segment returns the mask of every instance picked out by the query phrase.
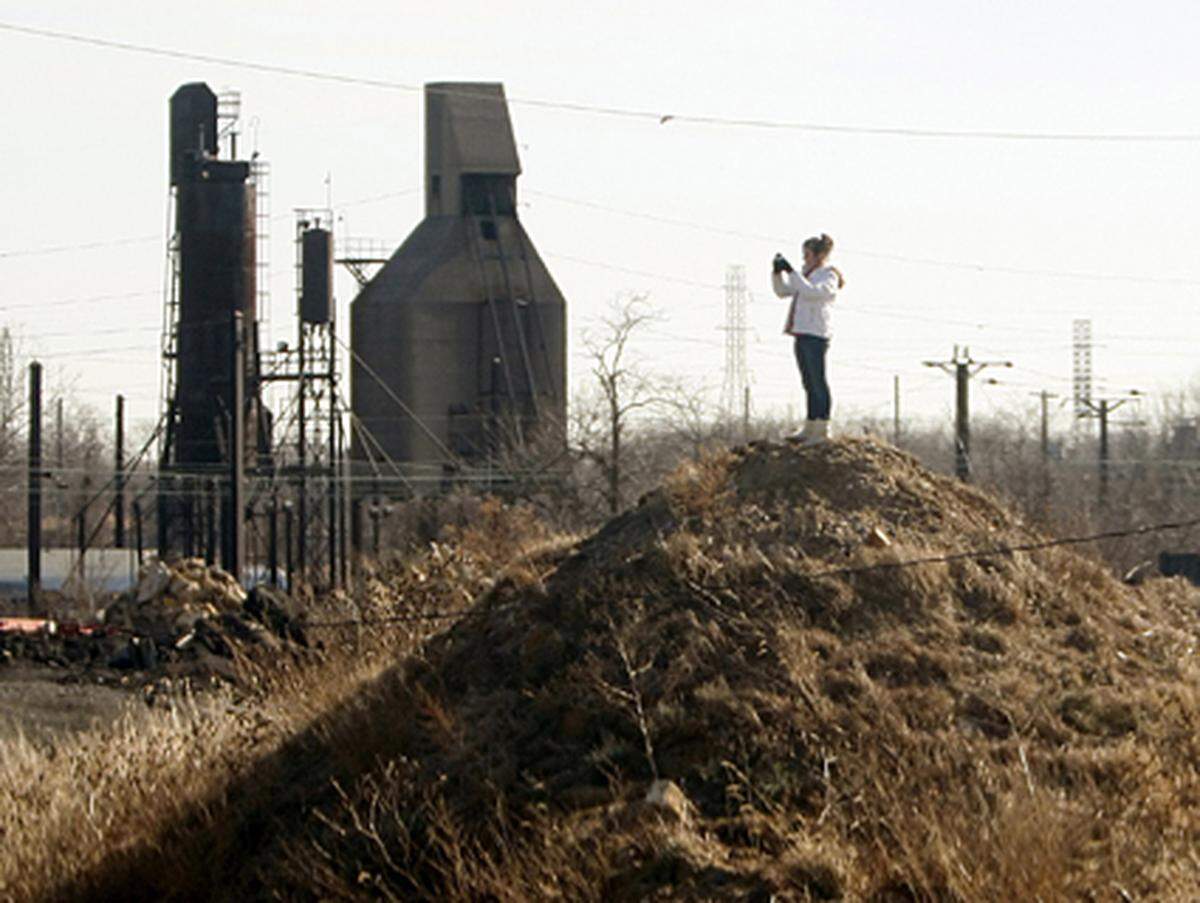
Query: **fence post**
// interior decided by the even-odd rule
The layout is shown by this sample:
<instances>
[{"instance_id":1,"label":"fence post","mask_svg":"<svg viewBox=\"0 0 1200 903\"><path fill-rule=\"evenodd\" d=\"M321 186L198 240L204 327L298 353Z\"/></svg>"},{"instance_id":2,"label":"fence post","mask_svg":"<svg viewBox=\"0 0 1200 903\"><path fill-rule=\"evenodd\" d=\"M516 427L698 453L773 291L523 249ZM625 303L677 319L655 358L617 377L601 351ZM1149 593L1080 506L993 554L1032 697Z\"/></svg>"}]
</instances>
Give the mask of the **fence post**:
<instances>
[{"instance_id":1,"label":"fence post","mask_svg":"<svg viewBox=\"0 0 1200 903\"><path fill-rule=\"evenodd\" d=\"M116 548L121 549L126 545L125 516L125 483L124 460L124 427L125 399L123 395L117 394L116 399L115 422L115 436L114 445L115 449L114 500L114 543Z\"/></svg>"},{"instance_id":2,"label":"fence post","mask_svg":"<svg viewBox=\"0 0 1200 903\"><path fill-rule=\"evenodd\" d=\"M27 578L28 605L31 611L40 611L41 606L42 482L42 369L40 362L34 361L29 366L29 433L27 509L27 553L28 557Z\"/></svg>"}]
</instances>

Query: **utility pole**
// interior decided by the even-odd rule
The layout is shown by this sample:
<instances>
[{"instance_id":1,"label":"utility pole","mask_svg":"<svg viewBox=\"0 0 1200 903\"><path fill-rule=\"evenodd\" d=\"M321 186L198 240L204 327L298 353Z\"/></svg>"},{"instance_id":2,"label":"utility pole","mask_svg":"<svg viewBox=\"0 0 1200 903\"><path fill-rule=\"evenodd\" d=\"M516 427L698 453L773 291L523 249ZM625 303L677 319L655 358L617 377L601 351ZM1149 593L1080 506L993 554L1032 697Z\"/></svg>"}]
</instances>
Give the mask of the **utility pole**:
<instances>
[{"instance_id":1,"label":"utility pole","mask_svg":"<svg viewBox=\"0 0 1200 903\"><path fill-rule=\"evenodd\" d=\"M1098 411L1099 423L1099 499L1102 507L1107 503L1109 476L1109 467L1108 416L1112 408L1108 399L1100 399Z\"/></svg>"},{"instance_id":2,"label":"utility pole","mask_svg":"<svg viewBox=\"0 0 1200 903\"><path fill-rule=\"evenodd\" d=\"M132 512L134 520L135 534L136 559L139 566L142 564L144 552L144 539L142 509L139 501L135 498L132 505Z\"/></svg>"},{"instance_id":3,"label":"utility pole","mask_svg":"<svg viewBox=\"0 0 1200 903\"><path fill-rule=\"evenodd\" d=\"M382 516L382 505L377 495L369 509L369 514L372 526L372 554L376 562L378 562L380 550L380 520Z\"/></svg>"},{"instance_id":4,"label":"utility pole","mask_svg":"<svg viewBox=\"0 0 1200 903\"><path fill-rule=\"evenodd\" d=\"M1043 390L1037 394L1040 400L1041 419L1040 424L1040 449L1043 460L1048 462L1050 456L1049 435L1049 400L1057 396L1049 391Z\"/></svg>"},{"instance_id":5,"label":"utility pole","mask_svg":"<svg viewBox=\"0 0 1200 903\"><path fill-rule=\"evenodd\" d=\"M35 360L29 367L29 432L27 509L27 586L28 604L31 611L39 611L41 607L41 538L42 516L41 512L42 484L42 365Z\"/></svg>"},{"instance_id":6,"label":"utility pole","mask_svg":"<svg viewBox=\"0 0 1200 903\"><path fill-rule=\"evenodd\" d=\"M742 420L742 425L743 441L748 441L750 430L751 392L749 384L744 387L743 399Z\"/></svg>"},{"instance_id":7,"label":"utility pole","mask_svg":"<svg viewBox=\"0 0 1200 903\"><path fill-rule=\"evenodd\" d=\"M900 377L898 374L893 377L893 444L899 446L901 434L900 391Z\"/></svg>"},{"instance_id":8,"label":"utility pole","mask_svg":"<svg viewBox=\"0 0 1200 903\"><path fill-rule=\"evenodd\" d=\"M75 519L76 531L76 542L78 550L78 573L81 587L86 586L86 554L88 545L87 526L87 505L82 505Z\"/></svg>"},{"instance_id":9,"label":"utility pole","mask_svg":"<svg viewBox=\"0 0 1200 903\"><path fill-rule=\"evenodd\" d=\"M363 520L365 501L363 497L355 495L350 502L350 513L349 534L350 552L356 569L361 566L363 547Z\"/></svg>"},{"instance_id":10,"label":"utility pole","mask_svg":"<svg viewBox=\"0 0 1200 903\"><path fill-rule=\"evenodd\" d=\"M1008 361L978 361L971 358L969 348L956 346L950 361L923 361L925 366L938 368L955 377L956 391L955 443L956 475L964 481L970 480L970 435L969 384L971 379L988 366L1011 367L1012 363Z\"/></svg>"},{"instance_id":11,"label":"utility pole","mask_svg":"<svg viewBox=\"0 0 1200 903\"><path fill-rule=\"evenodd\" d=\"M226 553L225 568L240 584L242 580L246 546L244 509L245 505L245 365L246 347L243 317L241 311L234 311L232 318L233 341L231 358L232 380L229 443L229 478L228 509L226 513Z\"/></svg>"},{"instance_id":12,"label":"utility pole","mask_svg":"<svg viewBox=\"0 0 1200 903\"><path fill-rule=\"evenodd\" d=\"M308 522L307 445L308 441L307 430L307 381L308 377L305 328L304 324L300 322L298 338L298 371L299 375L297 405L297 429L298 433L297 454L297 471L298 475L297 498L298 531L296 538L296 556L302 578L307 575L307 530ZM292 567L289 562L288 589L292 591Z\"/></svg>"},{"instance_id":13,"label":"utility pole","mask_svg":"<svg viewBox=\"0 0 1200 903\"><path fill-rule=\"evenodd\" d=\"M339 482L338 502L340 579L343 588L349 587L351 574L350 569L349 528L347 521L348 511L348 502L352 489L352 482L343 450L345 446L344 418L339 416L337 421L338 437L338 453L335 457L334 473Z\"/></svg>"},{"instance_id":14,"label":"utility pole","mask_svg":"<svg viewBox=\"0 0 1200 903\"><path fill-rule=\"evenodd\" d=\"M338 410L336 392L336 355L330 354L328 376L330 389L328 399L328 487L327 500L328 504L329 584L331 590L339 587L339 576L340 572L338 563L340 535L338 465ZM335 340L334 325L331 320L329 327L331 345Z\"/></svg>"},{"instance_id":15,"label":"utility pole","mask_svg":"<svg viewBox=\"0 0 1200 903\"><path fill-rule=\"evenodd\" d=\"M56 466L60 471L65 467L64 438L64 413L63 398L59 396L56 400L55 424Z\"/></svg>"},{"instance_id":16,"label":"utility pole","mask_svg":"<svg viewBox=\"0 0 1200 903\"><path fill-rule=\"evenodd\" d=\"M65 546L69 544L69 540L63 535L63 526L66 522L65 473L64 410L63 399L60 395L56 400L55 407L55 463L56 469L55 490L55 507L56 519L59 525L59 531L56 540L59 544Z\"/></svg>"},{"instance_id":17,"label":"utility pole","mask_svg":"<svg viewBox=\"0 0 1200 903\"><path fill-rule=\"evenodd\" d=\"M1136 398L1139 394L1135 389L1127 396L1118 398L1076 399L1082 402L1083 412L1079 418L1096 418L1099 424L1098 463L1098 500L1101 507L1106 507L1109 487L1109 464L1110 460L1109 431L1110 414L1124 404Z\"/></svg>"},{"instance_id":18,"label":"utility pole","mask_svg":"<svg viewBox=\"0 0 1200 903\"><path fill-rule=\"evenodd\" d=\"M218 560L218 522L219 518L218 507L219 482L214 477L203 482L203 490L205 505L205 511L202 517L205 539L205 547L204 558L208 564L216 564Z\"/></svg>"},{"instance_id":19,"label":"utility pole","mask_svg":"<svg viewBox=\"0 0 1200 903\"><path fill-rule=\"evenodd\" d=\"M278 531L278 519L279 501L277 488L273 488L269 507L268 522L268 569L270 576L270 582L272 587L278 588L279 584Z\"/></svg>"},{"instance_id":20,"label":"utility pole","mask_svg":"<svg viewBox=\"0 0 1200 903\"><path fill-rule=\"evenodd\" d=\"M1051 489L1049 422L1049 400L1058 396L1054 393L1043 390L1036 394L1040 401L1040 450L1042 465L1042 505L1043 513L1047 512L1049 508Z\"/></svg>"},{"instance_id":21,"label":"utility pole","mask_svg":"<svg viewBox=\"0 0 1200 903\"><path fill-rule=\"evenodd\" d=\"M284 540L285 558L286 589L292 593L294 586L294 556L293 551L294 511L291 501L285 501L283 506L284 510L284 516L285 536Z\"/></svg>"},{"instance_id":22,"label":"utility pole","mask_svg":"<svg viewBox=\"0 0 1200 903\"><path fill-rule=\"evenodd\" d=\"M114 446L115 450L114 499L114 545L118 550L126 545L125 516L124 428L125 399L123 395L118 394L116 398Z\"/></svg>"}]
</instances>

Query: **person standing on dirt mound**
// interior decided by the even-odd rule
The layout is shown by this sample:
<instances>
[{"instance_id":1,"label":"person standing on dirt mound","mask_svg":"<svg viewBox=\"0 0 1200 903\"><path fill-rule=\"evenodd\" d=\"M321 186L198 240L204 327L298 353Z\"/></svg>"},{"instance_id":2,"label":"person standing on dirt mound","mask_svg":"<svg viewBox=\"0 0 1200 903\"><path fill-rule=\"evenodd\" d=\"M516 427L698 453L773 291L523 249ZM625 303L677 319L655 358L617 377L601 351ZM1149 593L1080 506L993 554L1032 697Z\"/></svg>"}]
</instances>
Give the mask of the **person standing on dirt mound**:
<instances>
[{"instance_id":1,"label":"person standing on dirt mound","mask_svg":"<svg viewBox=\"0 0 1200 903\"><path fill-rule=\"evenodd\" d=\"M797 272L781 254L776 254L773 263L772 283L776 296L792 299L783 333L793 336L795 354L807 400L807 416L804 427L787 438L806 444L818 444L829 439L832 400L826 372L826 360L831 337L830 306L846 283L839 270L827 263L833 248L833 238L823 233L805 241L802 247L804 262L802 272Z\"/></svg>"}]
</instances>

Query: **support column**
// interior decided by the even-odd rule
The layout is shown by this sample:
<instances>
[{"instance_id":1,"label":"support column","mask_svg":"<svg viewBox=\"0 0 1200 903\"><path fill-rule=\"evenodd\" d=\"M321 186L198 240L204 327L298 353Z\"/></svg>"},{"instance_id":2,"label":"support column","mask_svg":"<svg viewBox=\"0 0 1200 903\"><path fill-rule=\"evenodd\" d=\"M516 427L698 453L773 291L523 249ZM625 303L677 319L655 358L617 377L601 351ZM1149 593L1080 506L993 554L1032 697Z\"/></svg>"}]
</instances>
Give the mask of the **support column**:
<instances>
[{"instance_id":1,"label":"support column","mask_svg":"<svg viewBox=\"0 0 1200 903\"><path fill-rule=\"evenodd\" d=\"M43 477L42 446L42 365L35 360L29 366L29 432L27 506L27 587L28 605L31 612L41 611L42 481Z\"/></svg>"},{"instance_id":2,"label":"support column","mask_svg":"<svg viewBox=\"0 0 1200 903\"><path fill-rule=\"evenodd\" d=\"M125 399L123 395L117 395L116 400L114 449L115 447L114 496L114 546L119 549L126 545L125 512L124 429Z\"/></svg>"}]
</instances>

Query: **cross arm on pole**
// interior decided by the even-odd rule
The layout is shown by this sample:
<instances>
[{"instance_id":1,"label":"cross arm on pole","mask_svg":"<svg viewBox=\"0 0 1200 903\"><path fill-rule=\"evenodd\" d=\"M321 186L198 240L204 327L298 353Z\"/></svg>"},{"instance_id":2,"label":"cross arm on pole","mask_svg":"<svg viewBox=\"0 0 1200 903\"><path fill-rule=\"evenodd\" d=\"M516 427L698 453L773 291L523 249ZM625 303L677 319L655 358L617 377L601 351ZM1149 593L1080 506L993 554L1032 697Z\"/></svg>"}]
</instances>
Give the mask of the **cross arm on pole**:
<instances>
[{"instance_id":1,"label":"cross arm on pole","mask_svg":"<svg viewBox=\"0 0 1200 903\"><path fill-rule=\"evenodd\" d=\"M1087 408L1088 413L1083 413L1078 416L1084 418L1109 414L1126 403L1140 399L1143 393L1136 390L1131 390L1128 395L1102 399L1081 398L1077 400L1080 405Z\"/></svg>"},{"instance_id":2,"label":"cross arm on pole","mask_svg":"<svg viewBox=\"0 0 1200 903\"><path fill-rule=\"evenodd\" d=\"M970 376L975 376L988 367L1002 367L1009 368L1013 367L1012 361L978 361L968 360L969 372Z\"/></svg>"}]
</instances>

